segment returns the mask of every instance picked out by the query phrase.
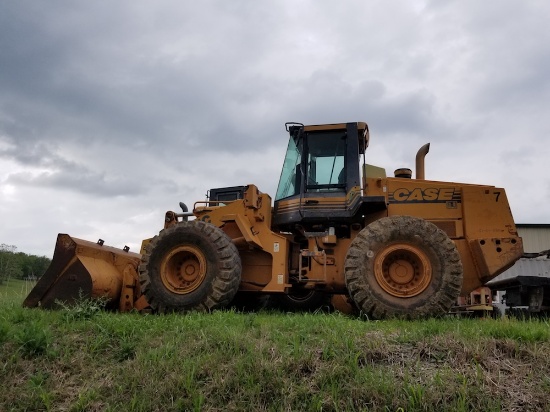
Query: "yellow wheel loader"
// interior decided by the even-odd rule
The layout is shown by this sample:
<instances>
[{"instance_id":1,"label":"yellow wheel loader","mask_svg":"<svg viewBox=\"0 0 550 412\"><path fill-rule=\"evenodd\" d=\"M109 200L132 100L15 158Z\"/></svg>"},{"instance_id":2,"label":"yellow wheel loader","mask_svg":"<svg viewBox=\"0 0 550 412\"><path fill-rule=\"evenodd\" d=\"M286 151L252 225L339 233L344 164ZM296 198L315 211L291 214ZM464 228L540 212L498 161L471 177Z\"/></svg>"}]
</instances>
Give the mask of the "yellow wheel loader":
<instances>
[{"instance_id":1,"label":"yellow wheel loader","mask_svg":"<svg viewBox=\"0 0 550 412\"><path fill-rule=\"evenodd\" d=\"M286 308L302 308L331 301L336 308L348 312L360 312L371 318L436 316L447 313L461 294L466 295L513 265L523 254L522 239L518 236L504 189L491 186L425 180L424 159L430 144L421 147L416 158L416 179L410 169L397 169L394 177L387 177L384 169L366 163L365 152L369 143L369 129L365 122L348 123L306 126L298 123L286 123L290 139L274 201L254 185L211 189L206 200L195 202L191 213L183 203L181 212L168 211L165 216L164 227L157 236L143 241L141 255L60 235L51 266L24 302L26 306L54 307L56 299L71 300L83 295L89 297L108 296L120 310L149 308L159 312L199 310L209 311L225 307L237 300L251 306L268 294Z\"/></svg>"}]
</instances>

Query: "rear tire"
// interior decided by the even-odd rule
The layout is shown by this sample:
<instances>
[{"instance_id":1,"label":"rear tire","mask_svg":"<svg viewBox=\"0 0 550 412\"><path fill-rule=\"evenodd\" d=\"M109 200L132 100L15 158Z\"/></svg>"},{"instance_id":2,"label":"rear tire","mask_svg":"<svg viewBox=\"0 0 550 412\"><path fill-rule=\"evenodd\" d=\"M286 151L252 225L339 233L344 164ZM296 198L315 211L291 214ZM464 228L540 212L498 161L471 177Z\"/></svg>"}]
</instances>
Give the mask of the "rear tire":
<instances>
[{"instance_id":1,"label":"rear tire","mask_svg":"<svg viewBox=\"0 0 550 412\"><path fill-rule=\"evenodd\" d=\"M147 245L139 268L141 287L151 307L159 312L185 311L189 310L210 311L229 305L240 285L241 263L238 251L228 236L218 227L202 221L195 220L188 222L181 222L176 225L162 231Z\"/></svg>"},{"instance_id":2,"label":"rear tire","mask_svg":"<svg viewBox=\"0 0 550 412\"><path fill-rule=\"evenodd\" d=\"M364 228L352 242L348 251L345 262L345 274L347 287L350 295L363 314L376 319L393 317L416 318L445 315L456 301L462 287L463 271L459 253L453 241L441 230L433 224L422 219L409 216L391 216L375 221Z\"/></svg>"},{"instance_id":3,"label":"rear tire","mask_svg":"<svg viewBox=\"0 0 550 412\"><path fill-rule=\"evenodd\" d=\"M292 312L312 312L322 308L323 306L329 307L330 303L330 297L327 293L321 292L311 289L296 289L287 294L273 294L271 297L273 307L280 310Z\"/></svg>"}]
</instances>

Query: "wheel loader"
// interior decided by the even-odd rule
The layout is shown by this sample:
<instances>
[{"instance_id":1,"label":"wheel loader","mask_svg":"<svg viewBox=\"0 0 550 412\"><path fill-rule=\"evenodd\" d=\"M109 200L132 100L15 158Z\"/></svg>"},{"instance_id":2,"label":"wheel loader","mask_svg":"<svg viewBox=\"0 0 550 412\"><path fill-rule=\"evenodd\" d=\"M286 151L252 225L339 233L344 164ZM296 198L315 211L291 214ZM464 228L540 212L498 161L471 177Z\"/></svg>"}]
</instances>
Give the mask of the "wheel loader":
<instances>
[{"instance_id":1,"label":"wheel loader","mask_svg":"<svg viewBox=\"0 0 550 412\"><path fill-rule=\"evenodd\" d=\"M338 309L349 312L355 311L374 319L393 317L416 318L446 314L460 295L466 295L513 265L523 254L522 240L518 235L504 189L491 186L425 180L424 159L429 150L429 143L416 154L416 175L406 168L396 170L393 177L387 177L384 169L367 163L365 153L370 140L368 125L363 122L319 125L286 124L289 141L274 201L253 184L211 189L205 201L196 201L191 211L181 202L182 212L168 211L159 234L143 242L140 254L114 248L60 234L51 265L24 302L26 306L53 307L57 300L71 301L78 298L107 296L113 306L123 311L135 309L162 312L199 310L208 311L226 307L238 300L250 306L266 295L297 308L329 301Z\"/></svg>"}]
</instances>

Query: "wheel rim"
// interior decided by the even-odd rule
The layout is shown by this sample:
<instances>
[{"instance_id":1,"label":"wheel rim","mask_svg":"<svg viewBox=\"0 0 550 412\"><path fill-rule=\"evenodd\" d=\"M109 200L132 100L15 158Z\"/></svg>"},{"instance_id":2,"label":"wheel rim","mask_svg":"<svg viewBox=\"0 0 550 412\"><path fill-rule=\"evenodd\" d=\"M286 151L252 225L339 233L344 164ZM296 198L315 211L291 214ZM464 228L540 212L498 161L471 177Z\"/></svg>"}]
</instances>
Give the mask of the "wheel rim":
<instances>
[{"instance_id":1,"label":"wheel rim","mask_svg":"<svg viewBox=\"0 0 550 412\"><path fill-rule=\"evenodd\" d=\"M375 274L376 279L381 288L386 292L397 297L413 297L423 292L428 286L432 278L432 269L429 259L423 251L413 246L405 244L396 244L387 247L377 255L374 262Z\"/></svg>"},{"instance_id":2,"label":"wheel rim","mask_svg":"<svg viewBox=\"0 0 550 412\"><path fill-rule=\"evenodd\" d=\"M206 275L206 260L203 253L197 248L193 246L181 246L174 249L164 257L161 263L161 279L166 288L175 293L180 294L186 294L192 292L201 285Z\"/></svg>"},{"instance_id":3,"label":"wheel rim","mask_svg":"<svg viewBox=\"0 0 550 412\"><path fill-rule=\"evenodd\" d=\"M292 293L290 293L286 296L291 300L297 302L303 302L309 300L315 293L315 291L311 289L309 290L305 289L307 290L301 290L295 291Z\"/></svg>"}]
</instances>

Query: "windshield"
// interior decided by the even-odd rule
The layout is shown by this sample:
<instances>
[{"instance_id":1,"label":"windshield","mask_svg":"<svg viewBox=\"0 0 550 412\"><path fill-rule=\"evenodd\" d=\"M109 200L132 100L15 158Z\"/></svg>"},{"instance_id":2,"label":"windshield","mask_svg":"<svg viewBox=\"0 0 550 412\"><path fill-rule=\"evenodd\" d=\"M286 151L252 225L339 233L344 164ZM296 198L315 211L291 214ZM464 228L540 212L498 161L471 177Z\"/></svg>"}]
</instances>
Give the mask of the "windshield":
<instances>
[{"instance_id":1,"label":"windshield","mask_svg":"<svg viewBox=\"0 0 550 412\"><path fill-rule=\"evenodd\" d=\"M336 185L341 185L345 184L345 153L346 149L345 138L341 133L325 133L311 136L308 139L308 151L307 172L308 179L306 188L309 189L319 188L332 190L337 189Z\"/></svg>"},{"instance_id":2,"label":"windshield","mask_svg":"<svg viewBox=\"0 0 550 412\"><path fill-rule=\"evenodd\" d=\"M307 152L305 176L307 177L305 190L312 192L345 190L346 176L345 165L346 141L345 134L340 132L311 133L307 135ZM301 183L301 178L305 171L300 171L304 142L303 138L291 139L288 146L275 200L281 199L298 194Z\"/></svg>"},{"instance_id":3,"label":"windshield","mask_svg":"<svg viewBox=\"0 0 550 412\"><path fill-rule=\"evenodd\" d=\"M278 188L276 194L275 200L277 200L297 194L297 188L300 182L296 182L297 177L296 170L299 166L301 162L301 154L302 140L300 137L297 143L293 138L290 138L281 174Z\"/></svg>"}]
</instances>

